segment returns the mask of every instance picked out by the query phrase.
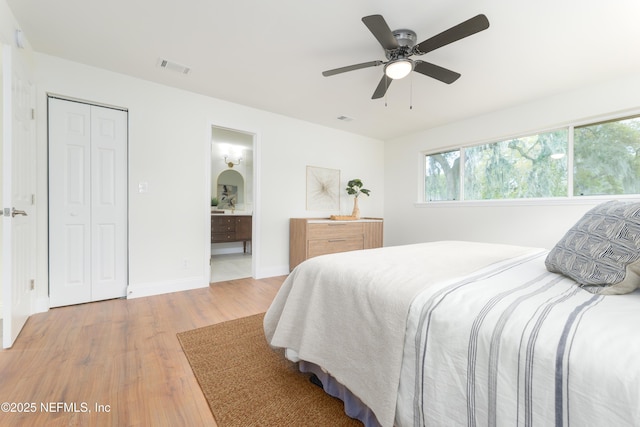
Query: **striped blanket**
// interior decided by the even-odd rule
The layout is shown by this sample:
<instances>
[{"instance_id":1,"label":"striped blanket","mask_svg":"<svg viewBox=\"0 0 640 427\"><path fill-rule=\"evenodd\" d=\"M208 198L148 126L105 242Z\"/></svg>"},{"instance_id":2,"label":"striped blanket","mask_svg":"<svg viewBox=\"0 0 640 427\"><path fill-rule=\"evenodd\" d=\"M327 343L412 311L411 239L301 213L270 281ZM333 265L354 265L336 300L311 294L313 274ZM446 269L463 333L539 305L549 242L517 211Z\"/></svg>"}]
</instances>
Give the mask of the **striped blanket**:
<instances>
[{"instance_id":1,"label":"striped blanket","mask_svg":"<svg viewBox=\"0 0 640 427\"><path fill-rule=\"evenodd\" d=\"M426 289L437 288L502 261L541 251L533 248L472 242L443 241L366 250L327 255L312 258L297 266L285 281L266 314L264 322L266 340L274 347L287 349L291 358L310 362L321 367L355 395L372 410L381 425L391 427L395 418L398 386L400 380L407 316L413 300Z\"/></svg>"},{"instance_id":2,"label":"striped blanket","mask_svg":"<svg viewBox=\"0 0 640 427\"><path fill-rule=\"evenodd\" d=\"M546 270L544 264L545 252L491 266L457 281L428 289L416 297L409 312L395 425L400 426L551 426L640 426L640 292L617 296L595 295L581 289L571 280Z\"/></svg>"}]
</instances>

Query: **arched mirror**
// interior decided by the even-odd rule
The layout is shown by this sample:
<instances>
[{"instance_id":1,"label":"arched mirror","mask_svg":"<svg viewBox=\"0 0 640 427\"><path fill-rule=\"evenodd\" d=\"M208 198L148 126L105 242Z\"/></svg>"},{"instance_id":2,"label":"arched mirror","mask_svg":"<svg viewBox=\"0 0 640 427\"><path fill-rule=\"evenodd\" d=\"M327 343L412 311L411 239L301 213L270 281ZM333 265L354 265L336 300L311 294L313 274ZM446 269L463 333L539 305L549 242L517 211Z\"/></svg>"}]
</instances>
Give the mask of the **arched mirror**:
<instances>
[{"instance_id":1,"label":"arched mirror","mask_svg":"<svg viewBox=\"0 0 640 427\"><path fill-rule=\"evenodd\" d=\"M245 181L243 176L238 171L229 169L230 170L225 170L218 175L216 186L216 196L218 200L217 208L224 210L237 210L242 211L245 207Z\"/></svg>"}]
</instances>

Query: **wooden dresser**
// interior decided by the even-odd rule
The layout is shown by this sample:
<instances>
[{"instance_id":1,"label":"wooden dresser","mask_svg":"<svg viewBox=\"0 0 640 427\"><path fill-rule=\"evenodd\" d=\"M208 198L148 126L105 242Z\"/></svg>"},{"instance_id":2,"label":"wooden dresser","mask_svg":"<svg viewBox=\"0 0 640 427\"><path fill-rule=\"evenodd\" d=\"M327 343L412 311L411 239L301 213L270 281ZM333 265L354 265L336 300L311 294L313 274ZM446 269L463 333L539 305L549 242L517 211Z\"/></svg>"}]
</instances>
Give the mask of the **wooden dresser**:
<instances>
[{"instance_id":1,"label":"wooden dresser","mask_svg":"<svg viewBox=\"0 0 640 427\"><path fill-rule=\"evenodd\" d=\"M247 241L248 242L252 241L252 216L248 215L232 215L222 214L220 215L211 215L211 243L237 242L242 241L243 243L243 249L246 254Z\"/></svg>"},{"instance_id":2,"label":"wooden dresser","mask_svg":"<svg viewBox=\"0 0 640 427\"><path fill-rule=\"evenodd\" d=\"M302 218L290 218L290 271L303 261L314 256L348 251L382 247L383 243L383 220L378 218L363 218L359 220L343 221L338 221L326 219Z\"/></svg>"}]
</instances>

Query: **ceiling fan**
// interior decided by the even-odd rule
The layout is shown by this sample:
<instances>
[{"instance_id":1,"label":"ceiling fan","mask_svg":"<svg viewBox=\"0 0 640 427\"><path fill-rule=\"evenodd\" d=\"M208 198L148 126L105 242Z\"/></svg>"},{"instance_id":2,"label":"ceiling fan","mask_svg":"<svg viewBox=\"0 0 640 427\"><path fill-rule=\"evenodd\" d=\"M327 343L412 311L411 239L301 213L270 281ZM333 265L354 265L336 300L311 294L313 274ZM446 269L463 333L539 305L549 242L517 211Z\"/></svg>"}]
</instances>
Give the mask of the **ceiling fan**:
<instances>
[{"instance_id":1,"label":"ceiling fan","mask_svg":"<svg viewBox=\"0 0 640 427\"><path fill-rule=\"evenodd\" d=\"M321 73L326 77L359 69L384 65L384 74L373 94L372 99L378 99L385 95L392 80L402 78L414 71L451 85L456 80L462 75L458 73L425 61L410 59L415 55L423 55L441 47L489 28L489 21L485 15L479 14L416 45L416 34L413 30L403 29L391 31L384 18L380 15L363 16L362 20L384 49L387 61L376 60L325 71Z\"/></svg>"}]
</instances>

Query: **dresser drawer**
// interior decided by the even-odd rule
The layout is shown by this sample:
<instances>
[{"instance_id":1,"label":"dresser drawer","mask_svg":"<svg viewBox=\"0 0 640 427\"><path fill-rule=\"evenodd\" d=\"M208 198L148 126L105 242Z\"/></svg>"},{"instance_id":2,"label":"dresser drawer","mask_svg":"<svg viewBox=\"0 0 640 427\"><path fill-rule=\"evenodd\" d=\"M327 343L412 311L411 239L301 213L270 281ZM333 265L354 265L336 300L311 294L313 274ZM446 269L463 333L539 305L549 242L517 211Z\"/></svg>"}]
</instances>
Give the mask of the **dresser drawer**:
<instances>
[{"instance_id":1,"label":"dresser drawer","mask_svg":"<svg viewBox=\"0 0 640 427\"><path fill-rule=\"evenodd\" d=\"M229 233L227 232L235 233L235 224L224 224L226 225L218 226L212 226L212 232L217 233Z\"/></svg>"},{"instance_id":2,"label":"dresser drawer","mask_svg":"<svg viewBox=\"0 0 640 427\"><path fill-rule=\"evenodd\" d=\"M212 226L212 230L216 232L220 232L233 231L235 230L236 223L235 218L226 217L218 216L212 216L211 224Z\"/></svg>"},{"instance_id":3,"label":"dresser drawer","mask_svg":"<svg viewBox=\"0 0 640 427\"><path fill-rule=\"evenodd\" d=\"M212 243L227 242L231 242L236 240L235 237L235 232L227 233L212 232L211 237L211 239Z\"/></svg>"},{"instance_id":4,"label":"dresser drawer","mask_svg":"<svg viewBox=\"0 0 640 427\"><path fill-rule=\"evenodd\" d=\"M307 237L308 240L323 239L344 238L349 239L362 237L363 233L363 227L362 223L333 222L331 223L312 223L308 224Z\"/></svg>"},{"instance_id":5,"label":"dresser drawer","mask_svg":"<svg viewBox=\"0 0 640 427\"><path fill-rule=\"evenodd\" d=\"M336 221L323 218L291 218L289 230L289 267L291 271L298 265L309 258L321 255L380 247L382 246L383 220L376 218L364 218L360 220L346 221ZM236 225L236 235L239 229Z\"/></svg>"},{"instance_id":6,"label":"dresser drawer","mask_svg":"<svg viewBox=\"0 0 640 427\"><path fill-rule=\"evenodd\" d=\"M308 249L307 253L309 258L321 255L335 253L357 250L360 250L364 248L363 237L361 236L355 238L346 238L324 239L312 240L308 241Z\"/></svg>"}]
</instances>

